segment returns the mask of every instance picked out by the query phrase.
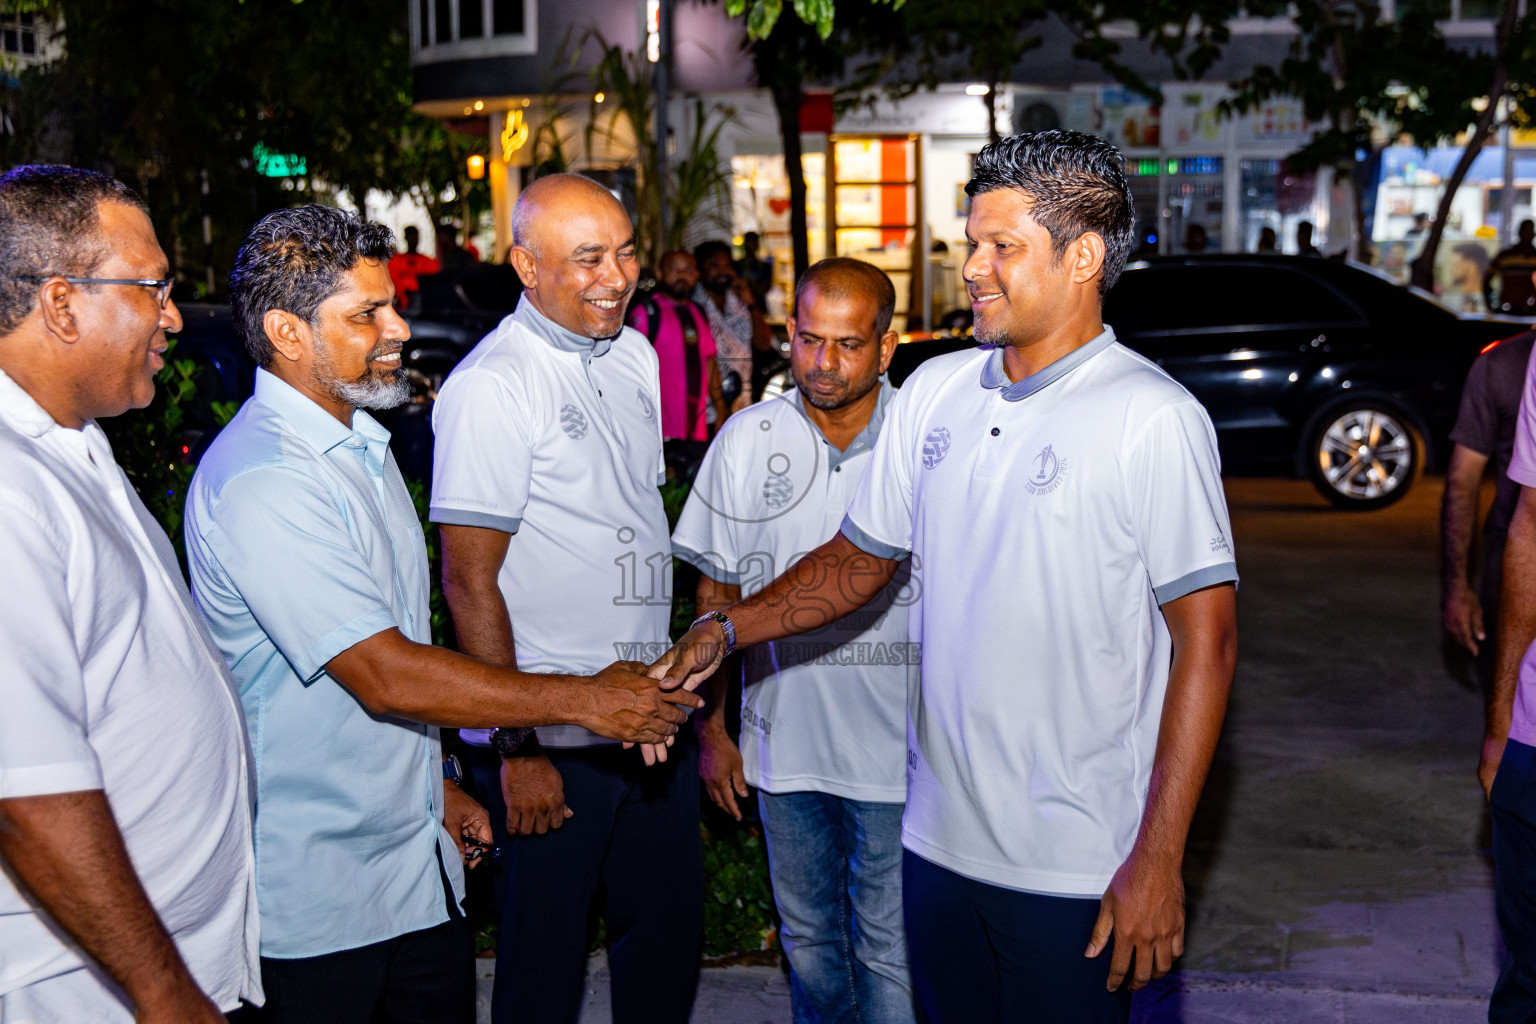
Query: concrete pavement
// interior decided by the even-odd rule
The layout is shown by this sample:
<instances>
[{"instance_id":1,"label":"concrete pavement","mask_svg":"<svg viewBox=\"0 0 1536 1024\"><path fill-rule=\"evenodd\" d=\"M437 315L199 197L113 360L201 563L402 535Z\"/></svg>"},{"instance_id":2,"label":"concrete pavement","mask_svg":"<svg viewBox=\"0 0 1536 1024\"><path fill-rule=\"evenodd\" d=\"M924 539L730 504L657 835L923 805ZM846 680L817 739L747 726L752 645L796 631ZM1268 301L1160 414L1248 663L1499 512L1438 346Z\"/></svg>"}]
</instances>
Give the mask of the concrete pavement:
<instances>
[{"instance_id":1,"label":"concrete pavement","mask_svg":"<svg viewBox=\"0 0 1536 1024\"><path fill-rule=\"evenodd\" d=\"M1446 661L1438 619L1437 515L1441 481L1427 478L1402 503L1378 513L1346 514L1332 510L1303 482L1235 479L1227 484L1241 573L1239 674L1223 739L1191 837L1185 870L1190 912L1186 952L1175 974L1138 995L1132 1019L1140 1024L1261 1024L1302 1021L1384 1024L1472 1024L1486 1019L1486 1001L1498 964L1487 815L1473 774L1481 729L1480 699ZM700 1024L779 1024L790 1020L786 977L773 967L704 970L694 1021ZM599 955L591 964L584 1024L609 1021L606 966Z\"/></svg>"}]
</instances>

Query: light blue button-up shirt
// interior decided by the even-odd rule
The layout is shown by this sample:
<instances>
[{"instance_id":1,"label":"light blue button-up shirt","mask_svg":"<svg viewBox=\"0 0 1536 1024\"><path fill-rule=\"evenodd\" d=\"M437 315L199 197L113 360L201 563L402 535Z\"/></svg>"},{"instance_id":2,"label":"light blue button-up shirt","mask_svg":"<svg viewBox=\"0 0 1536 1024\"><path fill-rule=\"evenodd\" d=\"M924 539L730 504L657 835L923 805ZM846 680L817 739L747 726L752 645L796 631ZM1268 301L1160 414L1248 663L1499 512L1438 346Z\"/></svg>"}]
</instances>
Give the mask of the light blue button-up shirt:
<instances>
[{"instance_id":1,"label":"light blue button-up shirt","mask_svg":"<svg viewBox=\"0 0 1536 1024\"><path fill-rule=\"evenodd\" d=\"M189 492L185 528L193 595L238 684L254 751L257 782L256 876L263 956L297 959L358 947L445 922L449 916L440 871L447 870L456 900L463 898L463 868L451 839L441 825L442 771L437 728L372 714L323 668L334 656L392 626L417 643L430 643L427 555L420 523L388 444L390 434L365 412L355 412L351 429L274 375L258 369L254 396L216 439L201 462Z\"/></svg>"}]
</instances>

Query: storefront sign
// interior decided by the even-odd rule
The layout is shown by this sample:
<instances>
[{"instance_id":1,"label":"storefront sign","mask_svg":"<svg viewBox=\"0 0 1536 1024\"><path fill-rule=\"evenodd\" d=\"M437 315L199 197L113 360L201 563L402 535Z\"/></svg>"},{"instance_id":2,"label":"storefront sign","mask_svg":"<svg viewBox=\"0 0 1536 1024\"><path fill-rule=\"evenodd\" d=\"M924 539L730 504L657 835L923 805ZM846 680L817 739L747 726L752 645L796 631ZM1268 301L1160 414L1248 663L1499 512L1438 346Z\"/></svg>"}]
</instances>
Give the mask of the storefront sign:
<instances>
[{"instance_id":1,"label":"storefront sign","mask_svg":"<svg viewBox=\"0 0 1536 1024\"><path fill-rule=\"evenodd\" d=\"M987 136L986 98L958 93L919 92L896 101L881 96L844 113L835 120L834 131L846 134L918 134ZM997 129L1003 136L1012 132L1012 94L1005 90L996 97Z\"/></svg>"}]
</instances>

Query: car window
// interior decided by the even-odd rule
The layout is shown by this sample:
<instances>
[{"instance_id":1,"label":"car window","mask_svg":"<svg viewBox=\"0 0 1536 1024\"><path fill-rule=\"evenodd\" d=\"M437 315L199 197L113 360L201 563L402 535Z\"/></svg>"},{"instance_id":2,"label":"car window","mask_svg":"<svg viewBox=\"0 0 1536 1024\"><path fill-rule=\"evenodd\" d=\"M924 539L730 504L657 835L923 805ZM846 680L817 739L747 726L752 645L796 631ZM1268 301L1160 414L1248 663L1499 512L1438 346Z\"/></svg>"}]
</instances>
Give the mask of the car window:
<instances>
[{"instance_id":1,"label":"car window","mask_svg":"<svg viewBox=\"0 0 1536 1024\"><path fill-rule=\"evenodd\" d=\"M1144 335L1218 330L1238 331L1291 326L1305 327L1363 321L1359 311L1330 288L1303 273L1281 266L1196 266L1148 267L1127 270L1106 298L1104 319L1124 335Z\"/></svg>"}]
</instances>

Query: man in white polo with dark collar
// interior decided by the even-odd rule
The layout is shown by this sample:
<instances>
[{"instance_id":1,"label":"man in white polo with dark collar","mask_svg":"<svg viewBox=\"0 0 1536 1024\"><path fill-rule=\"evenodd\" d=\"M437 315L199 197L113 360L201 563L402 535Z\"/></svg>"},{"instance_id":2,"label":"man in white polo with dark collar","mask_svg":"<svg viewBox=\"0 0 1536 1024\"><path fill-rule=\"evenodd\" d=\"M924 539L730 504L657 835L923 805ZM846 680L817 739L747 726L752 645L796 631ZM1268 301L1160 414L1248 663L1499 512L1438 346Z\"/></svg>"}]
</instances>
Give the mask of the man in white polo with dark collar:
<instances>
[{"instance_id":1,"label":"man in white polo with dark collar","mask_svg":"<svg viewBox=\"0 0 1536 1024\"><path fill-rule=\"evenodd\" d=\"M740 750L725 731L724 674L716 676L698 724L701 776L714 803L741 819L737 799L756 786L783 944L790 963L794 1020L896 1023L914 1020L901 902L901 820L906 793L905 728L909 668L916 671L906 622L914 584L904 569L870 605L812 634L750 649L744 662ZM870 461L895 389L882 379L899 339L890 328L896 291L884 271L856 259L834 258L815 263L797 283L793 316L788 321L794 389L778 401L760 403L730 418L709 449L673 536L673 552L701 569L696 605L701 613L721 608L760 588L838 528Z\"/></svg>"},{"instance_id":2,"label":"man in white polo with dark collar","mask_svg":"<svg viewBox=\"0 0 1536 1024\"><path fill-rule=\"evenodd\" d=\"M623 324L639 275L633 227L622 205L599 184L576 174L544 176L522 192L514 209L512 261L526 289L518 309L476 346L445 383L434 409L435 447L431 518L442 525L444 586L462 651L488 662L532 673L582 673L584 666L653 656L669 639L672 559L668 523L659 489L663 468L658 358L644 336ZM504 894L492 1015L496 1023L574 1021L582 1004L588 911L600 887L604 892L616 1020L685 1024L692 1002L702 935L702 871L695 745L682 736L664 764L646 767L641 755L577 727L555 727L525 738L461 733L470 744L495 742L478 750L476 771L494 820L504 818L511 840L503 843Z\"/></svg>"},{"instance_id":3,"label":"man in white polo with dark collar","mask_svg":"<svg viewBox=\"0 0 1536 1024\"><path fill-rule=\"evenodd\" d=\"M984 349L935 357L908 378L890 409L870 467L838 535L758 594L701 621L663 661L671 681L693 685L730 647L815 628L877 595L909 551L923 584L910 613L913 640L921 645L921 680L909 707L904 896L910 967L919 1005L932 1024L980 1024L1028 1018L1060 1024L1126 1021L1130 990L1167 971L1184 946L1182 859L1187 832L1219 734L1236 659L1235 568L1213 429L1196 399L1153 364L1116 343L1100 312L1133 244L1133 210L1118 151L1092 135L1053 131L1011 137L984 149L976 160L967 230L972 249L964 269Z\"/></svg>"}]
</instances>

